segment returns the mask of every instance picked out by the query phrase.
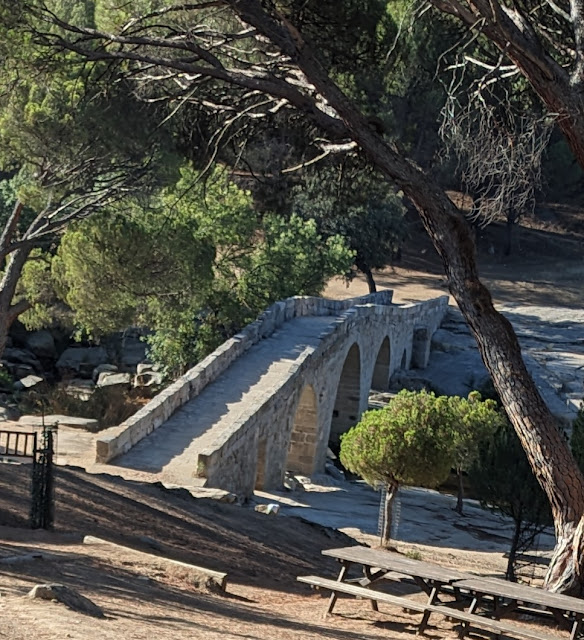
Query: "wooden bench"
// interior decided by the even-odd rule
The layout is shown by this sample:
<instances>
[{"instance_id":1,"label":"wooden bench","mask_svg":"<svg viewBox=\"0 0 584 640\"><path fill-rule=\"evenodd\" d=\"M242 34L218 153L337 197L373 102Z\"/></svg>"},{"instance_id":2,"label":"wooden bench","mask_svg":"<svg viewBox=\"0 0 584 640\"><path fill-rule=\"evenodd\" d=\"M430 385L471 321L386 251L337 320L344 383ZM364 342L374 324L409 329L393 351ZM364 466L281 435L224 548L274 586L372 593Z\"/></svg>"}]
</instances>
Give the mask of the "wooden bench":
<instances>
[{"instance_id":1,"label":"wooden bench","mask_svg":"<svg viewBox=\"0 0 584 640\"><path fill-rule=\"evenodd\" d=\"M335 593L339 592L344 593L360 598L369 599L401 607L406 610L415 611L426 614L437 613L446 617L492 632L498 636L507 635L525 640L558 640L557 634L553 635L529 628L511 624L505 621L497 620L455 609L443 604L427 604L411 600L407 598L386 593L348 583L316 576L298 576L297 580L318 589L325 589ZM459 633L460 637L464 637L468 630L468 626L464 626Z\"/></svg>"}]
</instances>

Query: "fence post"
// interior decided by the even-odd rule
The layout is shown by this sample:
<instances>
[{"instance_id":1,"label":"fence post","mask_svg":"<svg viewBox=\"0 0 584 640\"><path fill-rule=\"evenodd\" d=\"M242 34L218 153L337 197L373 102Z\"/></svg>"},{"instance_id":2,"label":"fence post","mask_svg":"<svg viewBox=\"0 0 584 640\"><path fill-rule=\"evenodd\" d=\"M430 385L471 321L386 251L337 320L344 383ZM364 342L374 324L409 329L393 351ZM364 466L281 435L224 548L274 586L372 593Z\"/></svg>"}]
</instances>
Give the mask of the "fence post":
<instances>
[{"instance_id":1,"label":"fence post","mask_svg":"<svg viewBox=\"0 0 584 640\"><path fill-rule=\"evenodd\" d=\"M41 437L41 444L39 448L35 447L35 451L33 461L32 482L31 521L31 528L52 529L54 518L54 467L53 463L55 432L57 427L43 425Z\"/></svg>"}]
</instances>

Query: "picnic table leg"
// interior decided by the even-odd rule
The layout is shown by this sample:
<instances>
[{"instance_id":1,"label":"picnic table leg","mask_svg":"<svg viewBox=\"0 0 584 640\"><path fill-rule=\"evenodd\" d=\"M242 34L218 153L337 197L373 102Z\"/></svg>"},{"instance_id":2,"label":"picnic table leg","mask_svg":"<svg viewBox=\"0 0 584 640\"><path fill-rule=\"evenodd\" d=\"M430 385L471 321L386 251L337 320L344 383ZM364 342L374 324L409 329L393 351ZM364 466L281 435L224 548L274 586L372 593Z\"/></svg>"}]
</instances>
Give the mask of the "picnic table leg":
<instances>
[{"instance_id":1,"label":"picnic table leg","mask_svg":"<svg viewBox=\"0 0 584 640\"><path fill-rule=\"evenodd\" d=\"M352 562L346 561L342 561L342 565L339 574L337 578L337 582L343 582L345 576ZM337 600L337 594L333 591L331 594L326 612L325 613L325 618L327 614L331 614Z\"/></svg>"},{"instance_id":2,"label":"picnic table leg","mask_svg":"<svg viewBox=\"0 0 584 640\"><path fill-rule=\"evenodd\" d=\"M424 613L419 625L418 630L418 634L423 634L428 623L429 618L431 614L431 612L427 610ZM432 605L435 601L437 597L439 588L435 585L433 585L431 590L427 604Z\"/></svg>"},{"instance_id":3,"label":"picnic table leg","mask_svg":"<svg viewBox=\"0 0 584 640\"><path fill-rule=\"evenodd\" d=\"M574 621L572 626L572 630L570 636L570 640L576 640L577 637L579 632L582 620L582 617L578 616Z\"/></svg>"},{"instance_id":4,"label":"picnic table leg","mask_svg":"<svg viewBox=\"0 0 584 640\"><path fill-rule=\"evenodd\" d=\"M477 593L473 598L473 599L467 613L473 614L476 609L480 603L482 596ZM469 622L461 622L461 628L458 635L462 639L466 634L470 627Z\"/></svg>"},{"instance_id":5,"label":"picnic table leg","mask_svg":"<svg viewBox=\"0 0 584 640\"><path fill-rule=\"evenodd\" d=\"M369 581L370 583L374 581L374 577L371 570L371 567L367 566L364 566L364 572L366 577ZM371 598L370 603L371 601L371 606L373 611L378 612L379 610L377 601Z\"/></svg>"}]
</instances>

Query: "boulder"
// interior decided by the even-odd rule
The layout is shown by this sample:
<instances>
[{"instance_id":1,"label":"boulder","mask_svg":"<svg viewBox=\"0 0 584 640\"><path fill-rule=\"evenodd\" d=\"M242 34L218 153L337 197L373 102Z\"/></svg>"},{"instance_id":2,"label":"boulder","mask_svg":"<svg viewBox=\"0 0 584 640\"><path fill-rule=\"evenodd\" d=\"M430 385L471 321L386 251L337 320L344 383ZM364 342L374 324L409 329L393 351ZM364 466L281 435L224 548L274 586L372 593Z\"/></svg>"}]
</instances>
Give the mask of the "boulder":
<instances>
[{"instance_id":1,"label":"boulder","mask_svg":"<svg viewBox=\"0 0 584 640\"><path fill-rule=\"evenodd\" d=\"M73 589L64 585L54 583L36 585L28 594L29 598L57 601L65 604L68 608L81 613L95 617L101 618L105 617L102 609L90 600Z\"/></svg>"},{"instance_id":2,"label":"boulder","mask_svg":"<svg viewBox=\"0 0 584 640\"><path fill-rule=\"evenodd\" d=\"M96 387L110 387L114 386L123 387L129 388L131 383L131 374L127 373L118 373L104 372L99 375Z\"/></svg>"},{"instance_id":3,"label":"boulder","mask_svg":"<svg viewBox=\"0 0 584 640\"><path fill-rule=\"evenodd\" d=\"M123 339L120 348L120 365L121 369L129 370L136 370L137 366L146 360L147 350L147 344L140 339L139 335L126 335Z\"/></svg>"},{"instance_id":4,"label":"boulder","mask_svg":"<svg viewBox=\"0 0 584 640\"><path fill-rule=\"evenodd\" d=\"M276 515L279 513L280 505L273 503L263 504L256 505L254 509L256 512L263 513L269 515Z\"/></svg>"},{"instance_id":5,"label":"boulder","mask_svg":"<svg viewBox=\"0 0 584 640\"><path fill-rule=\"evenodd\" d=\"M84 377L90 377L97 366L108 362L107 352L102 346L98 347L72 347L65 350L55 365L62 375L73 372Z\"/></svg>"},{"instance_id":6,"label":"boulder","mask_svg":"<svg viewBox=\"0 0 584 640\"><path fill-rule=\"evenodd\" d=\"M14 406L0 405L0 422L9 421L15 421L19 419L20 413L17 407Z\"/></svg>"},{"instance_id":7,"label":"boulder","mask_svg":"<svg viewBox=\"0 0 584 640\"><path fill-rule=\"evenodd\" d=\"M134 387L146 387L157 386L162 385L164 381L164 377L162 373L154 371L148 371L135 375L133 383Z\"/></svg>"},{"instance_id":8,"label":"boulder","mask_svg":"<svg viewBox=\"0 0 584 640\"><path fill-rule=\"evenodd\" d=\"M96 367L93 371L92 376L93 382L97 382L101 373L107 372L108 373L117 373L119 368L115 365L105 363L107 364L101 364Z\"/></svg>"},{"instance_id":9,"label":"boulder","mask_svg":"<svg viewBox=\"0 0 584 640\"><path fill-rule=\"evenodd\" d=\"M35 355L28 350L15 348L5 348L2 357L9 365L22 366L28 366L33 372L41 373L43 369L39 361Z\"/></svg>"},{"instance_id":10,"label":"boulder","mask_svg":"<svg viewBox=\"0 0 584 640\"><path fill-rule=\"evenodd\" d=\"M142 362L137 365L136 370L137 375L139 375L150 372L156 372L160 371L160 365L147 362Z\"/></svg>"},{"instance_id":11,"label":"boulder","mask_svg":"<svg viewBox=\"0 0 584 640\"><path fill-rule=\"evenodd\" d=\"M34 368L29 365L23 364L12 364L11 369L13 377L17 379L22 379L29 376L36 376L37 372Z\"/></svg>"},{"instance_id":12,"label":"boulder","mask_svg":"<svg viewBox=\"0 0 584 640\"><path fill-rule=\"evenodd\" d=\"M54 339L51 333L46 330L39 330L28 334L25 341L26 346L36 357L43 359L51 359L56 360L57 356L57 352Z\"/></svg>"},{"instance_id":13,"label":"boulder","mask_svg":"<svg viewBox=\"0 0 584 640\"><path fill-rule=\"evenodd\" d=\"M75 378L65 383L64 387L64 391L69 395L85 401L89 400L95 388L95 383L91 380L80 378Z\"/></svg>"},{"instance_id":14,"label":"boulder","mask_svg":"<svg viewBox=\"0 0 584 640\"><path fill-rule=\"evenodd\" d=\"M44 380L41 376L29 375L17 381L13 384L14 391L18 391L27 390L43 382Z\"/></svg>"}]
</instances>

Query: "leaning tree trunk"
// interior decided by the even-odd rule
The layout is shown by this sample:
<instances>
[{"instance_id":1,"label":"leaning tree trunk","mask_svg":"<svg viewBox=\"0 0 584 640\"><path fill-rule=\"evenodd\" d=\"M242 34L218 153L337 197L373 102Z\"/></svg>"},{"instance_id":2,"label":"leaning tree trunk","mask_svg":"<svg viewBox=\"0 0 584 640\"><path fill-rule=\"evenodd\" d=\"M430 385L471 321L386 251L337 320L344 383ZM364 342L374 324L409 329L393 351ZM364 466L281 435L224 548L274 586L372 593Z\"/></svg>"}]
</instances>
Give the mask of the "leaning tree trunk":
<instances>
[{"instance_id":1,"label":"leaning tree trunk","mask_svg":"<svg viewBox=\"0 0 584 640\"><path fill-rule=\"evenodd\" d=\"M243 20L268 37L297 64L308 80L343 121L349 135L368 156L374 165L404 192L417 208L423 224L442 260L450 289L476 340L482 357L509 417L517 432L536 476L547 495L553 513L557 542L546 580L546 586L554 591L579 592L584 582L584 557L583 550L584 478L568 447L567 443L529 374L523 361L519 344L510 322L495 309L489 292L479 280L475 256L475 247L467 222L442 189L418 167L372 129L365 118L329 77L298 32L283 17L278 21L269 17L256 1L239 0L230 3Z\"/></svg>"},{"instance_id":2,"label":"leaning tree trunk","mask_svg":"<svg viewBox=\"0 0 584 640\"><path fill-rule=\"evenodd\" d=\"M0 356L2 355L6 346L9 330L16 317L31 307L29 303L23 300L13 304L14 295L25 264L33 247L22 243L19 248L11 250L17 234L18 226L24 206L18 199L8 219L0 236L0 258L3 263L3 272L0 282Z\"/></svg>"},{"instance_id":3,"label":"leaning tree trunk","mask_svg":"<svg viewBox=\"0 0 584 640\"><path fill-rule=\"evenodd\" d=\"M27 300L21 300L13 304L13 300L18 282L21 276L23 267L27 260L30 253L30 248L20 248L9 254L6 268L0 282L0 356L4 351L7 341L10 328L17 317L31 307Z\"/></svg>"}]
</instances>

